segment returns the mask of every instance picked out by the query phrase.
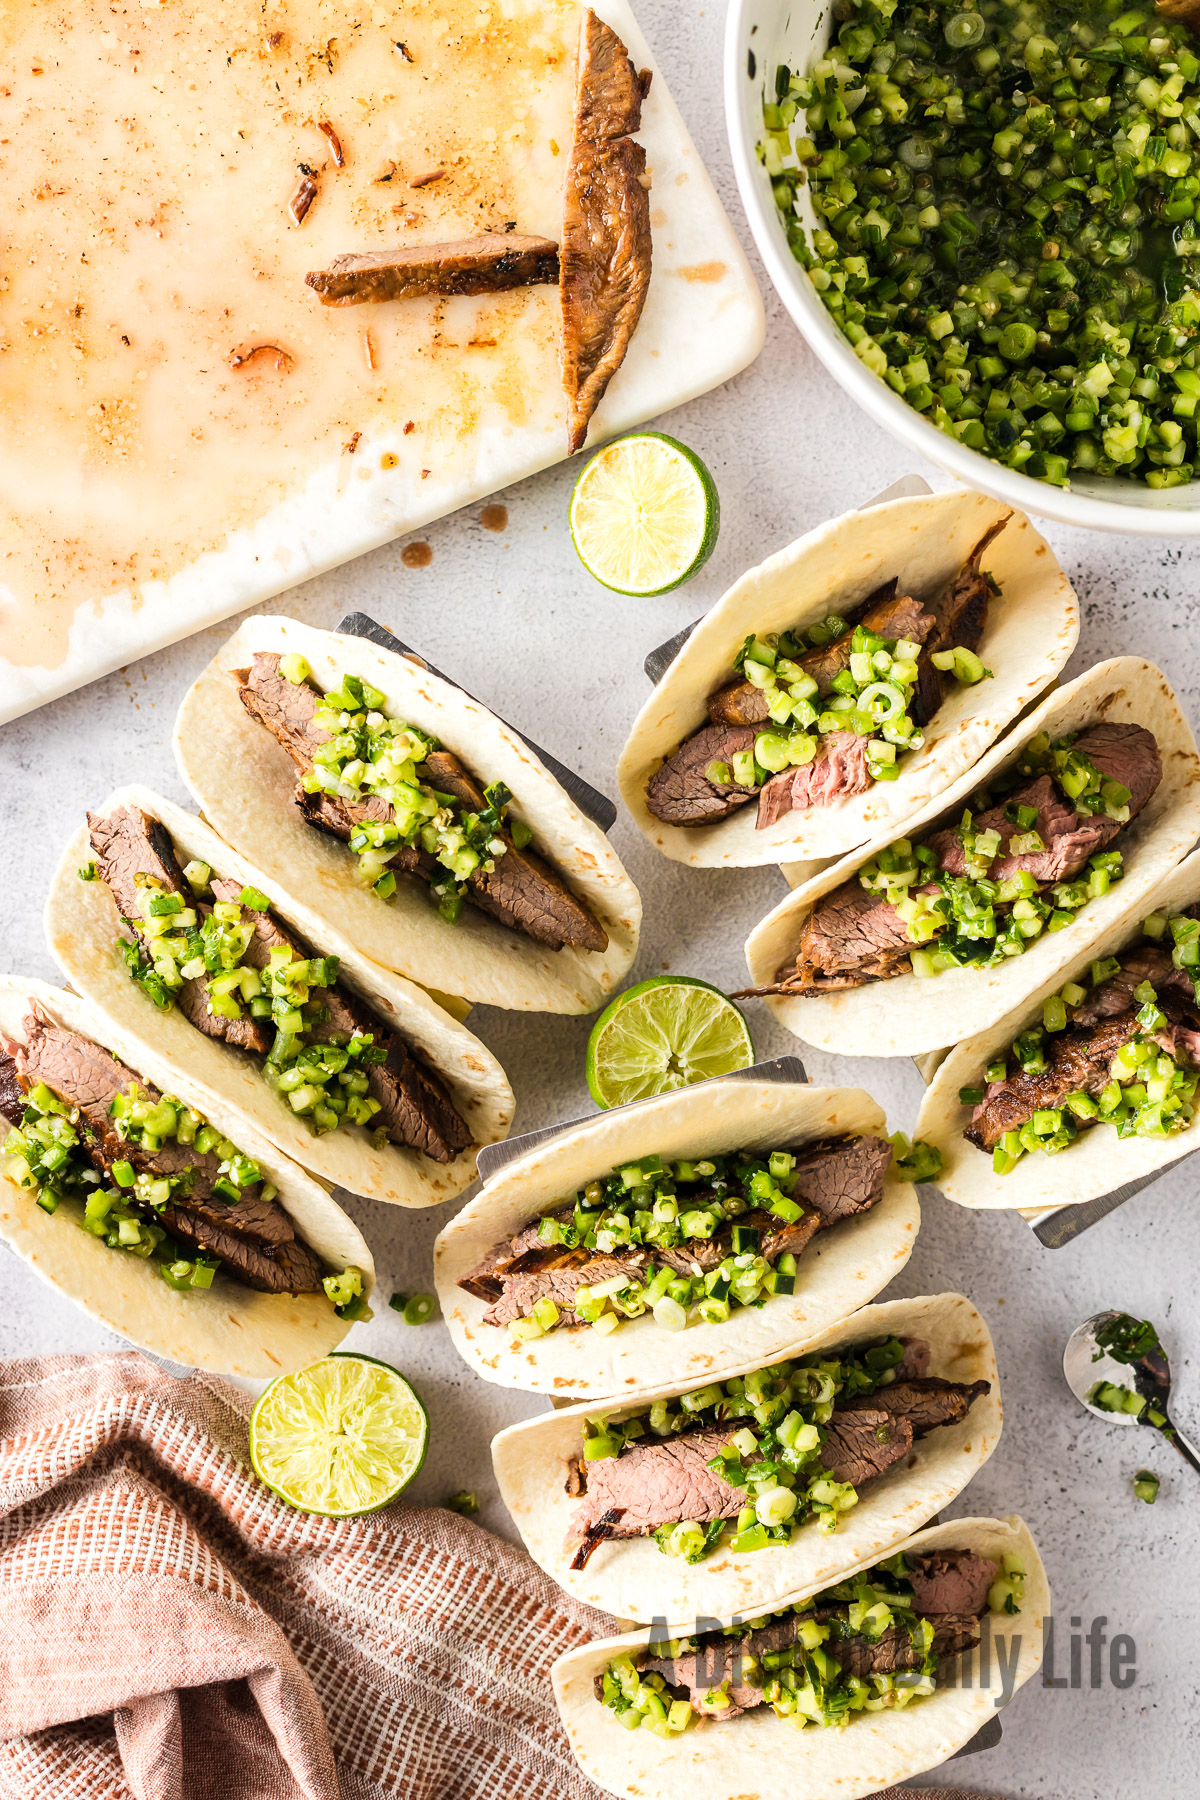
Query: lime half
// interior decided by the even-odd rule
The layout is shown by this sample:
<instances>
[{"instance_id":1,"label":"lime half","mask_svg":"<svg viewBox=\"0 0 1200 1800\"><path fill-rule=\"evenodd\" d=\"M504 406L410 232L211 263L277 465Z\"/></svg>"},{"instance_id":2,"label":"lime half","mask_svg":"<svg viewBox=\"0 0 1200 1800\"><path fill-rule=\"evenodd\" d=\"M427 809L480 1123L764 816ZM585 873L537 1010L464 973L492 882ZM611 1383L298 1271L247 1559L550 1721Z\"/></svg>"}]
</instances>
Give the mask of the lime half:
<instances>
[{"instance_id":1,"label":"lime half","mask_svg":"<svg viewBox=\"0 0 1200 1800\"><path fill-rule=\"evenodd\" d=\"M667 1092L751 1066L755 1055L745 1016L726 995L709 984L691 977L663 976L641 982L617 997L600 1016L589 1038L586 1072L589 1089L598 1106L604 1109Z\"/></svg>"},{"instance_id":2,"label":"lime half","mask_svg":"<svg viewBox=\"0 0 1200 1800\"><path fill-rule=\"evenodd\" d=\"M352 1516L374 1511L388 1504L407 1486L423 1464L428 1440L428 1421L423 1407L409 1383L392 1367L358 1353L335 1353L299 1371L277 1378L259 1398L250 1421L250 1450L253 1467L260 1478L294 1508L327 1516Z\"/></svg>"},{"instance_id":3,"label":"lime half","mask_svg":"<svg viewBox=\"0 0 1200 1800\"><path fill-rule=\"evenodd\" d=\"M608 588L627 595L649 596L667 593L695 575L712 554L719 533L720 509L716 488L703 462L682 444L663 434L646 432L616 440L594 455L581 472L571 500L570 521L574 545L587 571Z\"/></svg>"}]
</instances>

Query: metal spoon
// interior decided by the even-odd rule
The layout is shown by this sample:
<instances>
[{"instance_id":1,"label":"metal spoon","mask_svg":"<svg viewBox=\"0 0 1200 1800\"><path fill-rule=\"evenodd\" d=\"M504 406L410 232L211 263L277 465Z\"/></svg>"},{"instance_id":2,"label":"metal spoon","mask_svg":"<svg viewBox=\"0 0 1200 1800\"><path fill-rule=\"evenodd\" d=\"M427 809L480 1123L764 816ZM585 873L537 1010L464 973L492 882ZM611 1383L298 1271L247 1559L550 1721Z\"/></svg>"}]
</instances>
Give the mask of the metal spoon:
<instances>
[{"instance_id":1,"label":"metal spoon","mask_svg":"<svg viewBox=\"0 0 1200 1800\"><path fill-rule=\"evenodd\" d=\"M1094 1315L1075 1329L1068 1341L1063 1358L1064 1375L1074 1395L1090 1413L1110 1424L1145 1425L1157 1430L1195 1470L1200 1473L1200 1455L1175 1426L1169 1414L1170 1370L1165 1350L1159 1345L1132 1363L1122 1363L1097 1347L1097 1331L1123 1315L1111 1309ZM1148 1402L1139 1414L1112 1412L1093 1404L1090 1398L1098 1383L1111 1382L1123 1388L1131 1387Z\"/></svg>"}]
</instances>

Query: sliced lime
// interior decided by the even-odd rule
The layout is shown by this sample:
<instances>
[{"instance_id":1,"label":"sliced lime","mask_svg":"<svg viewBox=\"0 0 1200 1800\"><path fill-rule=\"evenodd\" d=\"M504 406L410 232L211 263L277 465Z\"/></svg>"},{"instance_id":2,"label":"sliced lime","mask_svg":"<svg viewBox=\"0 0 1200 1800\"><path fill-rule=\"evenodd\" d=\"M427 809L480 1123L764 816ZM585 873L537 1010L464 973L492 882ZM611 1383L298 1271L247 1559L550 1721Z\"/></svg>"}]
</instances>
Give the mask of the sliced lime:
<instances>
[{"instance_id":1,"label":"sliced lime","mask_svg":"<svg viewBox=\"0 0 1200 1800\"><path fill-rule=\"evenodd\" d=\"M716 488L704 463L684 445L663 434L648 432L621 438L599 451L585 466L575 486L569 515L573 542L583 564L596 579L614 591L637 597L667 593L695 575L713 553L720 528L720 506Z\"/></svg>"},{"instance_id":2,"label":"sliced lime","mask_svg":"<svg viewBox=\"0 0 1200 1800\"><path fill-rule=\"evenodd\" d=\"M257 1475L294 1508L327 1516L352 1516L378 1510L396 1497L416 1475L425 1458L429 1424L423 1407L409 1383L392 1367L361 1354L341 1352L273 1381L259 1398L250 1421L250 1456Z\"/></svg>"},{"instance_id":3,"label":"sliced lime","mask_svg":"<svg viewBox=\"0 0 1200 1800\"><path fill-rule=\"evenodd\" d=\"M726 995L709 984L691 977L663 976L641 982L617 997L601 1015L590 1035L585 1075L595 1103L604 1109L674 1090L751 1066L755 1055L746 1017Z\"/></svg>"}]
</instances>

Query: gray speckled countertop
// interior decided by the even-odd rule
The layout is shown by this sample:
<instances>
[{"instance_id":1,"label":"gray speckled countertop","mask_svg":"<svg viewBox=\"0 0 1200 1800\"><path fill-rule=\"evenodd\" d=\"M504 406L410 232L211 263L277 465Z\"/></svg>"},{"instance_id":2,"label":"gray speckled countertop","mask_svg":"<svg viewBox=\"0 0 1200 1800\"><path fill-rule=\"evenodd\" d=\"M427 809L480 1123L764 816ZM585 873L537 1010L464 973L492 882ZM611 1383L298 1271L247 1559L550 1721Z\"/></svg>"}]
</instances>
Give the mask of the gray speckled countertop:
<instances>
[{"instance_id":1,"label":"gray speckled countertop","mask_svg":"<svg viewBox=\"0 0 1200 1800\"><path fill-rule=\"evenodd\" d=\"M1057 1674L1069 1676L1068 1637L1079 1619L1136 1639L1136 1682L1125 1690L1027 1687L1006 1714L1003 1746L940 1775L1031 1800L1117 1800L1130 1792L1199 1795L1200 1712L1190 1611L1200 1545L1200 1487L1168 1448L1089 1419L1070 1399L1059 1375L1063 1342L1073 1323L1107 1304L1155 1318L1174 1354L1180 1425L1200 1435L1200 1323L1193 1297L1200 1242L1194 1167L1185 1166L1063 1251L1044 1251L1016 1215L968 1215L926 1190L922 1236L894 1295L961 1288L981 1307L997 1339L1007 1422L998 1451L954 1511L1024 1512L1046 1555L1059 1620ZM507 493L508 528L485 530L476 507L425 530L433 561L420 570L404 566L401 542L286 595L280 609L325 626L352 608L371 612L605 791L615 794L614 761L645 690L642 655L707 608L754 561L910 470L912 461L848 404L770 296L768 344L758 364L724 389L671 415L666 425L703 455L720 487L725 523L716 556L690 589L649 603L622 599L594 586L576 561L565 525L573 472L564 466ZM136 665L7 728L0 737L6 861L22 870L0 889L4 965L25 975L55 976L41 933L41 897L63 839L114 784L136 778L186 803L168 746L173 715L184 690L231 627L222 627ZM1114 653L1143 653L1166 669L1195 720L1200 717L1200 653L1193 641L1200 550L1049 527L1045 530L1083 598L1083 637L1069 674ZM442 1325L407 1329L386 1307L350 1340L406 1369L426 1400L434 1426L431 1453L412 1496L432 1503L465 1486L479 1491L485 1524L512 1533L491 1481L487 1442L498 1427L541 1409L543 1401L487 1386L457 1360ZM672 968L733 988L744 980L742 940L783 889L776 871L693 874L654 855L622 817L613 837L645 899L645 926L635 978ZM690 0L640 0L639 15L727 206L741 218L724 139L720 79L723 8ZM582 1071L589 1021L479 1011L471 1022L505 1064L518 1097L518 1131L591 1111ZM116 1348L117 1342L15 1261L0 1254L0 1356ZM431 1286L430 1245L448 1210L417 1214L349 1201L375 1250L382 1296ZM892 1127L912 1128L921 1082L908 1062L841 1060L805 1055L813 1079L864 1085L886 1106ZM1153 1510L1133 1499L1130 1477L1146 1461L1165 1478ZM751 1022L763 1057L796 1048L757 1008Z\"/></svg>"}]
</instances>

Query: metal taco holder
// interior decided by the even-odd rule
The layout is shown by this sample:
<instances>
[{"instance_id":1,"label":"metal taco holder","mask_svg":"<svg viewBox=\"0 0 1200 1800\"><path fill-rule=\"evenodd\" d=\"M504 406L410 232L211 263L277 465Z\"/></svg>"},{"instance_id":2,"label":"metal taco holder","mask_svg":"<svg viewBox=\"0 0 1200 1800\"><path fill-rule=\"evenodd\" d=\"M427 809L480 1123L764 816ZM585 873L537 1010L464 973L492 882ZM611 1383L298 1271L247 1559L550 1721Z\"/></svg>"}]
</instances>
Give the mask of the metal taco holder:
<instances>
[{"instance_id":1,"label":"metal taco holder","mask_svg":"<svg viewBox=\"0 0 1200 1800\"><path fill-rule=\"evenodd\" d=\"M507 720L500 720L532 751L582 812L607 835L618 818L616 805ZM447 675L392 632L365 613L357 612L343 617L333 629L339 633L362 638L393 654L409 659L467 695L478 704L488 706L452 677Z\"/></svg>"},{"instance_id":2,"label":"metal taco holder","mask_svg":"<svg viewBox=\"0 0 1200 1800\"><path fill-rule=\"evenodd\" d=\"M702 620L697 619L670 639L647 654L644 660L645 673L655 687L661 681L666 671ZM902 498L925 495L934 491L920 475L912 474L903 477L861 505L861 511Z\"/></svg>"},{"instance_id":3,"label":"metal taco holder","mask_svg":"<svg viewBox=\"0 0 1200 1800\"><path fill-rule=\"evenodd\" d=\"M484 1185L507 1166L536 1148L580 1127L595 1123L599 1119L658 1104L665 1096L658 1095L603 1112L562 1122L553 1126L484 1146L477 1155L478 1180ZM782 1057L722 1076L712 1077L710 1081L753 1080L784 1085L806 1085L809 1078L799 1057L787 1055ZM709 1082L691 1084L701 1088Z\"/></svg>"}]
</instances>

